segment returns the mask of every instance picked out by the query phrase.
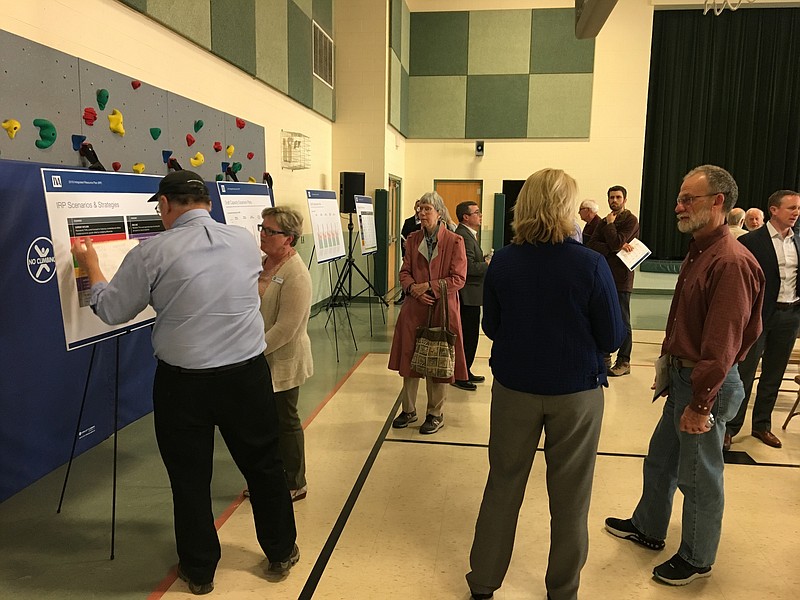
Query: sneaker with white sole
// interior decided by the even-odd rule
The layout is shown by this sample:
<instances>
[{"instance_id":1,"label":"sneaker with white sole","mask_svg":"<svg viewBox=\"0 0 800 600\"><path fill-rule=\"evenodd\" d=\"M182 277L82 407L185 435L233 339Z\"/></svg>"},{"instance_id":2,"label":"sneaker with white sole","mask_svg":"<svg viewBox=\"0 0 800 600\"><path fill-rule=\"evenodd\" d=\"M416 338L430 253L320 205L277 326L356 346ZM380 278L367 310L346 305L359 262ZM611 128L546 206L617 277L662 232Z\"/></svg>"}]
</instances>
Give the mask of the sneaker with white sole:
<instances>
[{"instance_id":1,"label":"sneaker with white sole","mask_svg":"<svg viewBox=\"0 0 800 600\"><path fill-rule=\"evenodd\" d=\"M678 554L676 553L673 557L653 569L653 576L660 581L669 585L678 586L686 585L699 578L711 577L711 566L703 567L697 567L689 563Z\"/></svg>"},{"instance_id":2,"label":"sneaker with white sole","mask_svg":"<svg viewBox=\"0 0 800 600\"><path fill-rule=\"evenodd\" d=\"M418 420L417 413L414 411L410 412L402 412L393 420L392 425L393 428L403 428L407 427L410 423L414 423Z\"/></svg>"},{"instance_id":3,"label":"sneaker with white sole","mask_svg":"<svg viewBox=\"0 0 800 600\"><path fill-rule=\"evenodd\" d=\"M432 434L436 432L443 427L443 415L436 416L428 414L425 421L420 428L419 432L422 434Z\"/></svg>"},{"instance_id":4,"label":"sneaker with white sole","mask_svg":"<svg viewBox=\"0 0 800 600\"><path fill-rule=\"evenodd\" d=\"M605 529L613 535L620 538L629 540L648 549L658 551L662 550L665 546L664 540L660 540L646 536L639 531L632 523L631 519L621 519L610 517L605 520Z\"/></svg>"},{"instance_id":5,"label":"sneaker with white sole","mask_svg":"<svg viewBox=\"0 0 800 600\"><path fill-rule=\"evenodd\" d=\"M292 567L299 561L300 553L297 544L295 544L289 557L280 561L270 561L266 570L266 575L268 579L281 579L287 576Z\"/></svg>"},{"instance_id":6,"label":"sneaker with white sole","mask_svg":"<svg viewBox=\"0 0 800 600\"><path fill-rule=\"evenodd\" d=\"M631 368L629 362L618 362L608 370L608 376L615 377L623 376L631 373Z\"/></svg>"}]
</instances>

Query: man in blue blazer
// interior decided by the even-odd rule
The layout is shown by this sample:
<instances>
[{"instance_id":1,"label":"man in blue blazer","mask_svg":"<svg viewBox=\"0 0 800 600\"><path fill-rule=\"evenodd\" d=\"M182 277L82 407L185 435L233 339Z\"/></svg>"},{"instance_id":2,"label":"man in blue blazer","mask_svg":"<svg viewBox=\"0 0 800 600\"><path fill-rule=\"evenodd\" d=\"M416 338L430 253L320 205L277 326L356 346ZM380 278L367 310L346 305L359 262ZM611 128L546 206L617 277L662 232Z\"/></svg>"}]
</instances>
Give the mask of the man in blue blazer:
<instances>
[{"instance_id":1,"label":"man in blue blazer","mask_svg":"<svg viewBox=\"0 0 800 600\"><path fill-rule=\"evenodd\" d=\"M770 447L781 448L781 442L771 431L771 416L785 371L800 329L800 237L792 230L800 215L800 193L789 190L779 190L771 195L768 201L769 220L766 225L740 237L739 241L749 249L762 268L766 281L764 301L762 309L763 331L739 367L745 393L745 397L737 414L727 425L723 448L728 450L734 437L742 427L759 360L762 366L753 409L751 434Z\"/></svg>"}]
</instances>

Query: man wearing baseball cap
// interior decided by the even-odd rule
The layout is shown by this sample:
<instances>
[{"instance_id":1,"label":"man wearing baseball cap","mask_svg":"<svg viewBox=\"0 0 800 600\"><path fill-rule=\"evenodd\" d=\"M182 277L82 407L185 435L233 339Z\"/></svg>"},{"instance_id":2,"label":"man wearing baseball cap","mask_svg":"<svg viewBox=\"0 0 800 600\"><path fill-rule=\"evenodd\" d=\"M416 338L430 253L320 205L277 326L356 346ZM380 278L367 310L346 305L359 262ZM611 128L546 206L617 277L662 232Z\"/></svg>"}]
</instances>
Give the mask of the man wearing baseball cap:
<instances>
[{"instance_id":1,"label":"man wearing baseball cap","mask_svg":"<svg viewBox=\"0 0 800 600\"><path fill-rule=\"evenodd\" d=\"M90 237L75 241L71 251L91 282L91 309L108 325L129 322L149 304L157 312L151 339L158 362L153 391L155 435L172 486L179 577L187 582L194 595L212 592L215 569L220 558L220 546L214 523L210 495L215 427L219 428L229 450L245 478L250 491L257 538L268 559L264 574L271 578L284 577L299 558L294 515L279 453L278 428L270 373L264 354L263 322L259 309L258 280L261 269L260 253L250 234L243 228L219 223L210 217L211 199L203 179L195 173L183 170L165 175L152 199L166 231L132 248L110 282L105 279Z\"/></svg>"}]
</instances>

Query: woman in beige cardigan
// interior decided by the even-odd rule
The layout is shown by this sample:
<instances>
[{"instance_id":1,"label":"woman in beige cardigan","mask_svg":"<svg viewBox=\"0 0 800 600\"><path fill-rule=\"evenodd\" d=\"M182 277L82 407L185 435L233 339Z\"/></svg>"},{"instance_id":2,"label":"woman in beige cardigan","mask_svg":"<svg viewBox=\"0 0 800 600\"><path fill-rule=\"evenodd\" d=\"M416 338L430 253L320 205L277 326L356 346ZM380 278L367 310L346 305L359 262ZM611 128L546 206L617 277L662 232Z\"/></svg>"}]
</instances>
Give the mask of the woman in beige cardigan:
<instances>
[{"instance_id":1,"label":"woman in beige cardigan","mask_svg":"<svg viewBox=\"0 0 800 600\"><path fill-rule=\"evenodd\" d=\"M310 340L307 331L312 295L311 278L305 265L294 248L302 232L303 218L296 210L283 207L263 209L260 229L260 248L266 255L259 281L259 290L267 346L265 354L271 370L280 430L280 447L289 488L294 502L303 499L307 493L305 474L304 435L297 409L300 385L313 374L313 363Z\"/></svg>"}]
</instances>

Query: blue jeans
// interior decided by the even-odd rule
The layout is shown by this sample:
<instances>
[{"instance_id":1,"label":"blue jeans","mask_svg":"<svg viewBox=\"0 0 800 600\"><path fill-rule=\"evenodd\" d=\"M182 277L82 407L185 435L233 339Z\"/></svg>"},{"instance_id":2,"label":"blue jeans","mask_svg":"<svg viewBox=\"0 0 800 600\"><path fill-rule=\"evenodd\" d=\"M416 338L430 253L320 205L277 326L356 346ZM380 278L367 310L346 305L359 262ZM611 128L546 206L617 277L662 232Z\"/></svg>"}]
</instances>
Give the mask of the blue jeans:
<instances>
[{"instance_id":1,"label":"blue jeans","mask_svg":"<svg viewBox=\"0 0 800 600\"><path fill-rule=\"evenodd\" d=\"M633 525L646 536L662 540L666 538L676 487L684 494L682 517L682 538L678 553L684 560L697 567L711 566L715 560L720 538L724 503L722 446L726 422L735 416L744 397L743 386L735 364L727 374L712 409L717 424L705 434L688 434L679 430L680 417L692 398L691 383L692 368L670 369L671 378L669 395L665 403L662 416L651 438L648 454L644 462L643 494L632 516Z\"/></svg>"}]
</instances>

